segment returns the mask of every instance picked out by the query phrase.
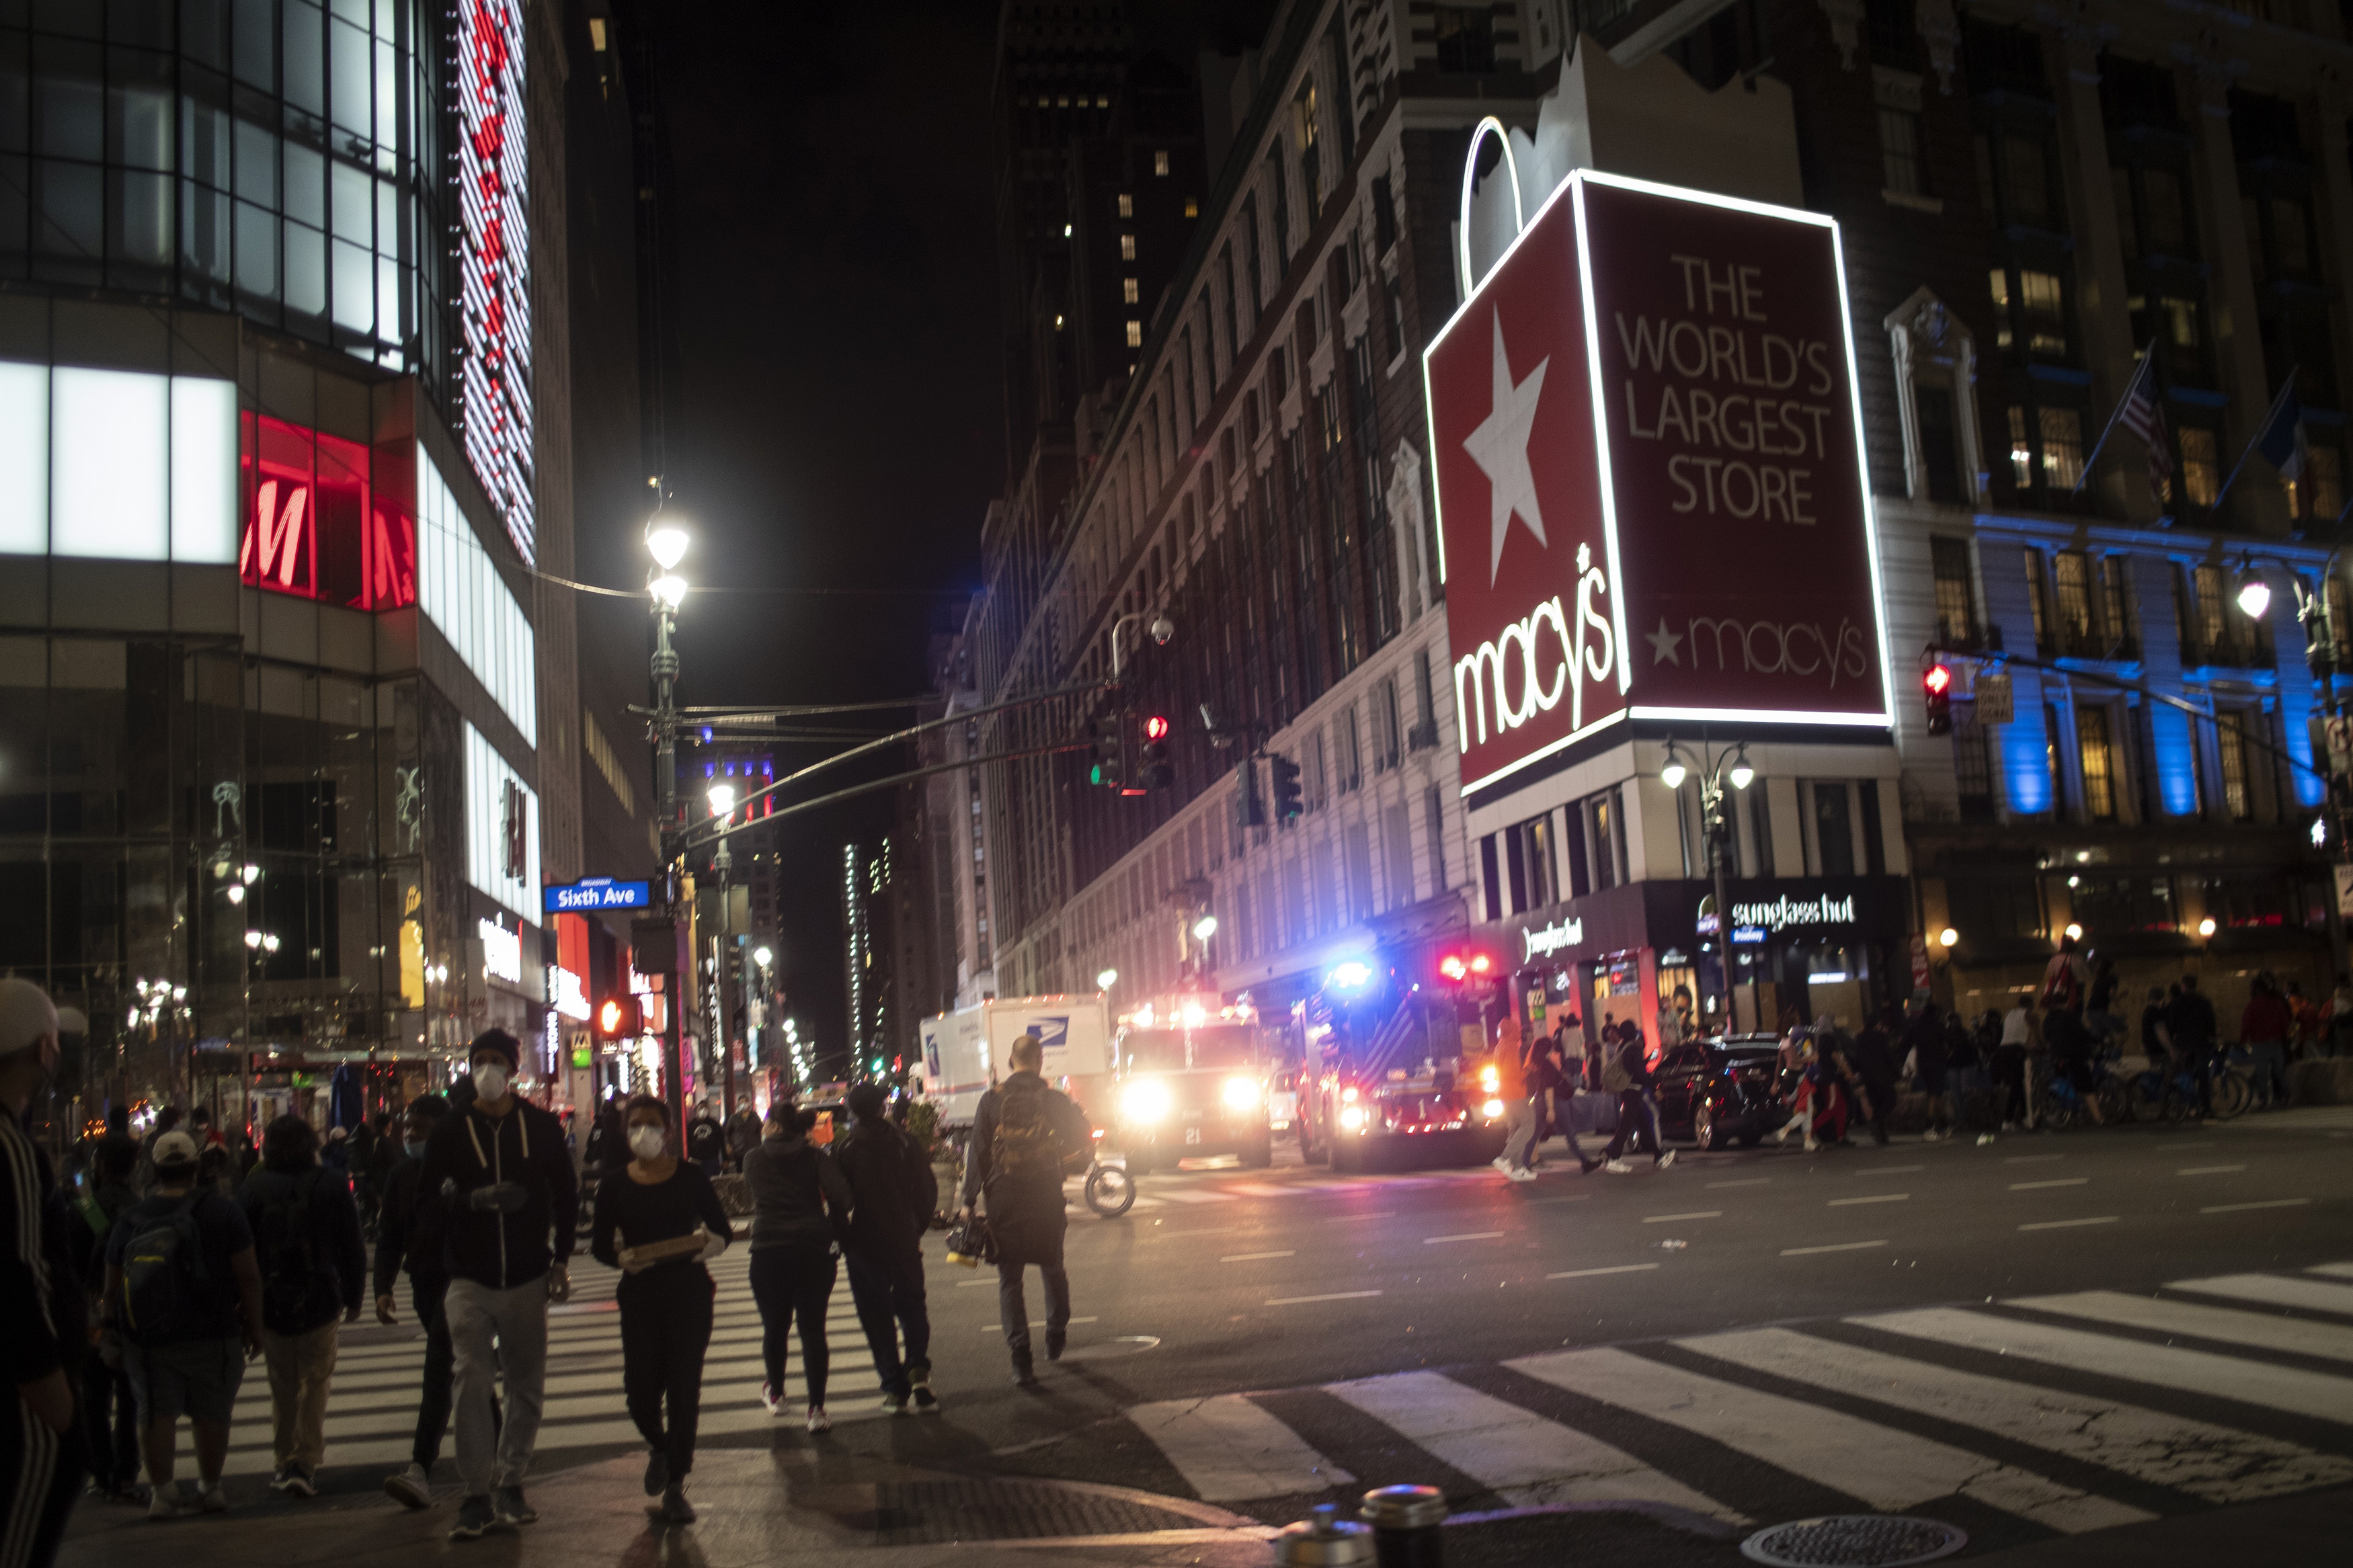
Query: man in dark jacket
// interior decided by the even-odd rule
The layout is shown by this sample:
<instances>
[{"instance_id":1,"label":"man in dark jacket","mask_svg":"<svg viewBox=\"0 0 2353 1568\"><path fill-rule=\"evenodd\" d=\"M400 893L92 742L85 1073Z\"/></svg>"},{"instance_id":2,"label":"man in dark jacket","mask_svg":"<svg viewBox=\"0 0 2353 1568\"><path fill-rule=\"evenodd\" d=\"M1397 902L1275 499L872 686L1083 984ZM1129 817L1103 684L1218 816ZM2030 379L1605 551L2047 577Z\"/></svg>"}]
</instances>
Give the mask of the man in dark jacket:
<instances>
[{"instance_id":1,"label":"man in dark jacket","mask_svg":"<svg viewBox=\"0 0 2353 1568\"><path fill-rule=\"evenodd\" d=\"M930 1384L929 1331L921 1240L937 1202L936 1180L918 1144L887 1120L885 1093L876 1083L862 1083L849 1089L846 1102L855 1120L832 1152L853 1194L849 1237L845 1251L853 1300L883 1389L882 1408L891 1415L937 1413L941 1405ZM904 1356L901 1354L900 1333L904 1331Z\"/></svg>"},{"instance_id":2,"label":"man in dark jacket","mask_svg":"<svg viewBox=\"0 0 2353 1568\"><path fill-rule=\"evenodd\" d=\"M1633 1168L1624 1156L1630 1150L1647 1144L1656 1169L1673 1164L1676 1152L1662 1148L1651 1088L1653 1076L1648 1065L1648 1045L1638 1025L1629 1020L1620 1032L1614 1066L1604 1068L1604 1089L1615 1085L1619 1100L1617 1126L1611 1141L1603 1152L1603 1168L1612 1174L1630 1174Z\"/></svg>"},{"instance_id":3,"label":"man in dark jacket","mask_svg":"<svg viewBox=\"0 0 2353 1568\"><path fill-rule=\"evenodd\" d=\"M1889 1122L1895 1098L1899 1067L1889 1034L1894 1023L1894 1010L1890 1007L1867 1023L1855 1037L1848 1054L1850 1065L1862 1086L1876 1145L1887 1145Z\"/></svg>"},{"instance_id":4,"label":"man in dark jacket","mask_svg":"<svg viewBox=\"0 0 2353 1568\"><path fill-rule=\"evenodd\" d=\"M121 1358L119 1334L109 1341L102 1353L89 1355L82 1366L82 1407L91 1469L91 1495L134 1500L140 1463L135 1394ZM95 1291L103 1281L109 1237L115 1222L139 1200L130 1183L140 1155L137 1142L126 1135L118 1140L110 1135L98 1141L88 1191L74 1205L69 1217L70 1242L86 1286Z\"/></svg>"},{"instance_id":5,"label":"man in dark jacket","mask_svg":"<svg viewBox=\"0 0 2353 1568\"><path fill-rule=\"evenodd\" d=\"M987 1215L998 1251L1000 1320L1011 1354L1016 1384L1027 1386L1036 1384L1023 1285L1023 1268L1036 1264L1043 1279L1048 1309L1046 1348L1049 1361L1061 1357L1072 1307L1062 1252L1066 1218L1063 1180L1075 1168L1083 1168L1092 1140L1084 1114L1069 1098L1047 1087L1040 1075L1043 1045L1035 1034L1024 1034L1008 1050L1010 1072L1003 1083L985 1093L977 1108L962 1201L968 1214L987 1194Z\"/></svg>"},{"instance_id":6,"label":"man in dark jacket","mask_svg":"<svg viewBox=\"0 0 2353 1568\"><path fill-rule=\"evenodd\" d=\"M79 1483L80 1457L73 1441L73 1372L87 1330L74 1275L51 1265L64 1243L61 1226L54 1224L53 1178L47 1157L19 1124L37 1090L44 1089L58 1068L59 1022L47 994L29 981L11 976L0 982L0 1351L11 1406L0 1421L0 1560L41 1567L54 1559Z\"/></svg>"},{"instance_id":7,"label":"man in dark jacket","mask_svg":"<svg viewBox=\"0 0 2353 1568\"><path fill-rule=\"evenodd\" d=\"M414 1510L430 1507L429 1474L439 1455L443 1435L450 1415L454 1354L443 1302L449 1281L438 1247L425 1247L417 1222L423 1157L433 1131L450 1111L447 1100L439 1095L423 1095L411 1101L404 1113L401 1155L385 1175L373 1279L375 1313L379 1322L391 1327L397 1323L394 1288L402 1271L409 1275L411 1304L427 1336L421 1390L410 1466L384 1482L386 1493ZM379 1139L378 1161L391 1151L389 1136Z\"/></svg>"},{"instance_id":8,"label":"man in dark jacket","mask_svg":"<svg viewBox=\"0 0 2353 1568\"><path fill-rule=\"evenodd\" d=\"M569 1298L568 1261L576 1241L578 1180L557 1117L512 1092L521 1050L515 1037L494 1027L475 1037L469 1056L474 1099L462 1110L444 1118L428 1141L419 1178L418 1226L438 1246L449 1283L443 1301L455 1360L455 1447L465 1493L449 1539L476 1540L494 1523L516 1526L536 1521L521 1487L532 1458L543 1405L548 1303ZM503 1373L503 1420L493 1417L492 1394Z\"/></svg>"},{"instance_id":9,"label":"man in dark jacket","mask_svg":"<svg viewBox=\"0 0 2353 1568\"><path fill-rule=\"evenodd\" d=\"M321 1163L318 1134L305 1119L290 1113L274 1119L265 1130L262 1163L246 1181L237 1196L251 1232L263 1286L263 1347L272 1401L276 1468L272 1489L301 1497L315 1496L315 1475L323 1458L325 1411L337 1349L337 1319L358 1320L366 1263L357 1213L345 1176Z\"/></svg>"},{"instance_id":10,"label":"man in dark jacket","mask_svg":"<svg viewBox=\"0 0 2353 1568\"><path fill-rule=\"evenodd\" d=\"M2167 1026L2177 1065L2194 1073L2199 1086L2201 1110L2211 1113L2211 1078L2218 1027L2214 1005L2199 989L2197 974L2185 973L2168 1010Z\"/></svg>"}]
</instances>

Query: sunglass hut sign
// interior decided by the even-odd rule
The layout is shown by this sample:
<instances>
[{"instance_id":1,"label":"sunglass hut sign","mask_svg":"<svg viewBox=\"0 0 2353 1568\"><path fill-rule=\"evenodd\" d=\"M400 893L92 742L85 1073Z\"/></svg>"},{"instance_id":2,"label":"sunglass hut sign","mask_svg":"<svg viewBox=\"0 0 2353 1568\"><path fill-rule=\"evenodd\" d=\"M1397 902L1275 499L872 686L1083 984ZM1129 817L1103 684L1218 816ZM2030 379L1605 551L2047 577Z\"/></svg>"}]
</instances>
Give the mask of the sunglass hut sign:
<instances>
[{"instance_id":1,"label":"sunglass hut sign","mask_svg":"<svg viewBox=\"0 0 2353 1568\"><path fill-rule=\"evenodd\" d=\"M1530 222L1427 352L1425 363L1466 792L1628 717L1886 726L1888 688L1836 228L1823 217L1587 173L1575 174Z\"/></svg>"}]
</instances>

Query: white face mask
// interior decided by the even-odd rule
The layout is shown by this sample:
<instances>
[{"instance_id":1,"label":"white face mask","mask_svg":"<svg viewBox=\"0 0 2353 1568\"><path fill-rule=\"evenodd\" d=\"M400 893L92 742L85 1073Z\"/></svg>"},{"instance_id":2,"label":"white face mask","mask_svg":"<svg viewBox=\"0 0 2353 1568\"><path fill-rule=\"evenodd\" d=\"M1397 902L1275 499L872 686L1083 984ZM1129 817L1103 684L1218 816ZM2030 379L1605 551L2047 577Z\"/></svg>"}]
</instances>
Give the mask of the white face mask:
<instances>
[{"instance_id":1,"label":"white face mask","mask_svg":"<svg viewBox=\"0 0 2353 1568\"><path fill-rule=\"evenodd\" d=\"M480 1100L494 1100L504 1095L509 1084L509 1070L503 1064L487 1063L477 1067L474 1071L475 1086Z\"/></svg>"},{"instance_id":2,"label":"white face mask","mask_svg":"<svg viewBox=\"0 0 2353 1568\"><path fill-rule=\"evenodd\" d=\"M650 1161L663 1154L667 1138L662 1128L649 1126L637 1126L629 1129L628 1139L630 1149L638 1158Z\"/></svg>"}]
</instances>

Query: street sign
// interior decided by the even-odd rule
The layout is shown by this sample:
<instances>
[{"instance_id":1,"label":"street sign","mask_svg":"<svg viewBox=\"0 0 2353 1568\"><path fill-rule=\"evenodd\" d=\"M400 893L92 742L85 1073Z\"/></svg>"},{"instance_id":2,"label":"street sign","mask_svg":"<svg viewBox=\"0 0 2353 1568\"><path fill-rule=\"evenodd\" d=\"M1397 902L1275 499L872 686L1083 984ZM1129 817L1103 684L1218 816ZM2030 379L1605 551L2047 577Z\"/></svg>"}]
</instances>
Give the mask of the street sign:
<instances>
[{"instance_id":1,"label":"street sign","mask_svg":"<svg viewBox=\"0 0 2353 1568\"><path fill-rule=\"evenodd\" d=\"M650 908L649 883L645 881L619 881L608 877L589 879L570 885L550 885L544 889L544 910L550 913Z\"/></svg>"},{"instance_id":2,"label":"street sign","mask_svg":"<svg viewBox=\"0 0 2353 1568\"><path fill-rule=\"evenodd\" d=\"M2005 671L1981 670L1974 681L1978 721L1980 726L2010 723L2013 721L2014 710L2011 677Z\"/></svg>"}]
</instances>

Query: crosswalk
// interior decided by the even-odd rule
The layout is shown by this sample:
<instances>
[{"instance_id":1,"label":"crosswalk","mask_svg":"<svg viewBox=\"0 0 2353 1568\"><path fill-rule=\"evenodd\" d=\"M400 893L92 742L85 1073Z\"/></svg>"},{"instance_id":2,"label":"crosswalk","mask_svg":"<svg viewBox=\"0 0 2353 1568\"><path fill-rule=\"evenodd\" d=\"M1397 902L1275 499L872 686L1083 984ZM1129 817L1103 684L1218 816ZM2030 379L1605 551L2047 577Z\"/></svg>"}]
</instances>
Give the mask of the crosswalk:
<instances>
[{"instance_id":1,"label":"crosswalk","mask_svg":"<svg viewBox=\"0 0 2353 1568\"><path fill-rule=\"evenodd\" d=\"M1202 1501L1271 1508L1351 1486L1367 1468L1396 1472L1401 1449L1434 1477L1482 1490L1508 1507L1572 1505L1663 1509L1740 1527L1772 1512L1770 1475L1880 1510L1965 1507L2063 1535L2353 1482L2353 1262L2300 1270L2176 1279L2154 1296L2094 1291L1859 1314L1833 1321L1694 1335L1642 1345L1559 1350L1483 1367L1416 1371L1263 1394L1159 1402L1130 1409L1127 1417ZM1334 1397L1374 1425L1315 1422L1313 1399ZM1277 1411L1304 1412L1325 1447L1297 1431Z\"/></svg>"},{"instance_id":2,"label":"crosswalk","mask_svg":"<svg viewBox=\"0 0 2353 1568\"><path fill-rule=\"evenodd\" d=\"M544 1409L537 1449L541 1456L641 1443L622 1403L619 1312L613 1293L620 1276L582 1258L575 1261L575 1297L551 1310ZM423 1362L422 1335L386 1341L369 1312L343 1331L352 1339L339 1349L325 1426L327 1465L401 1468L410 1459ZM718 1310L705 1366L700 1429L704 1439L777 1426L759 1397L763 1379L762 1325L748 1288L749 1250L738 1246L709 1265L718 1285ZM830 1357L828 1404L837 1422L871 1413L881 1392L844 1279L829 1300L827 1321ZM268 1474L273 1465L270 1394L264 1367L249 1363L237 1394L226 1473L230 1476ZM786 1415L797 1427L807 1395L797 1333L786 1360ZM413 1323L405 1283L395 1299L402 1321ZM444 1460L455 1451L445 1437Z\"/></svg>"}]
</instances>

